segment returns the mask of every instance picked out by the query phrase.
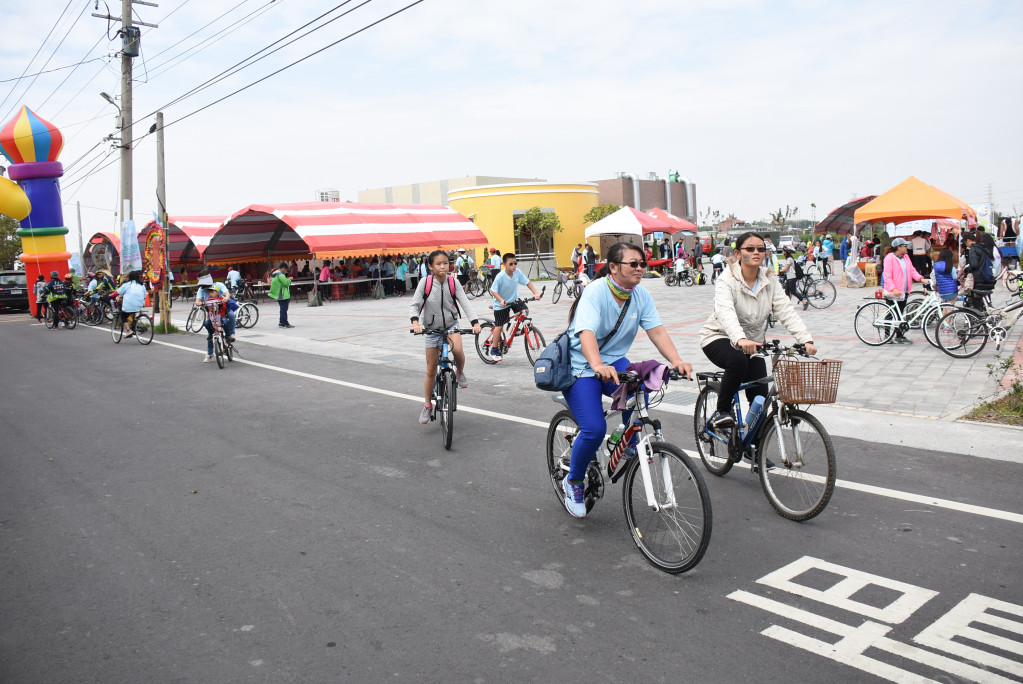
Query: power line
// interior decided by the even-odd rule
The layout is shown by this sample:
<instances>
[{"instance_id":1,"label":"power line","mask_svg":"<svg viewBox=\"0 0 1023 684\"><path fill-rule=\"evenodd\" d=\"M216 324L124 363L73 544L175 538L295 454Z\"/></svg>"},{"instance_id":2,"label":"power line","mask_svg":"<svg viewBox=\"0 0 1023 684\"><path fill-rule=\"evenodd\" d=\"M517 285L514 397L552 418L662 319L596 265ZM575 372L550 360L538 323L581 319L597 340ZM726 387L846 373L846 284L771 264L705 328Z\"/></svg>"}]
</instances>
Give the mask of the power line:
<instances>
[{"instance_id":1,"label":"power line","mask_svg":"<svg viewBox=\"0 0 1023 684\"><path fill-rule=\"evenodd\" d=\"M38 72L37 72L31 76L45 75L67 69L74 69L82 65L95 61L99 61L105 59L102 57L94 57L96 58L89 59L76 63ZM18 82L24 75L22 77L0 80L0 83Z\"/></svg>"},{"instance_id":2,"label":"power line","mask_svg":"<svg viewBox=\"0 0 1023 684\"><path fill-rule=\"evenodd\" d=\"M216 22L250 0L242 0L238 4L215 18L203 26L161 51L152 56L152 60L159 56L177 46Z\"/></svg>"},{"instance_id":3,"label":"power line","mask_svg":"<svg viewBox=\"0 0 1023 684\"><path fill-rule=\"evenodd\" d=\"M184 120L256 85L343 42L415 6L426 0L415 0L415 1L386 16L359 29L265 76L176 120L165 124L164 128Z\"/></svg>"},{"instance_id":4,"label":"power line","mask_svg":"<svg viewBox=\"0 0 1023 684\"><path fill-rule=\"evenodd\" d=\"M1 108L13 93L16 88L18 83L25 77L28 70L34 62L36 58L43 49L69 8L73 0L69 0L64 9L33 56L29 61L22 74L15 80L15 84L0 103Z\"/></svg>"},{"instance_id":5,"label":"power line","mask_svg":"<svg viewBox=\"0 0 1023 684\"><path fill-rule=\"evenodd\" d=\"M67 81L75 72L79 66L85 63L85 59L104 39L105 35L101 35L94 45L87 51L85 57L75 65L71 72L65 76L65 77L55 89L38 105L41 110L49 100Z\"/></svg>"}]
</instances>

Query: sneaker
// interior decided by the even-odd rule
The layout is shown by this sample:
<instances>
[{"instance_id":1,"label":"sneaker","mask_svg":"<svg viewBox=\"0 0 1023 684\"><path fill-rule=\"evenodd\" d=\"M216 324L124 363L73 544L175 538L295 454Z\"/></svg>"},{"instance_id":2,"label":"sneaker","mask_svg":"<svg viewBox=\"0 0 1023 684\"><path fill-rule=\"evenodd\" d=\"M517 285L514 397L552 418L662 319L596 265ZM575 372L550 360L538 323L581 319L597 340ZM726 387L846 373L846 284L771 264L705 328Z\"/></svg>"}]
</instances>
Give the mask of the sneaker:
<instances>
[{"instance_id":1,"label":"sneaker","mask_svg":"<svg viewBox=\"0 0 1023 684\"><path fill-rule=\"evenodd\" d=\"M564 504L569 514L576 518L584 518L586 515L586 508L584 494L584 482L570 482L566 476L563 480L563 489L565 493Z\"/></svg>"},{"instance_id":2,"label":"sneaker","mask_svg":"<svg viewBox=\"0 0 1023 684\"><path fill-rule=\"evenodd\" d=\"M900 337L902 338L897 338L895 341L896 344L911 344L914 342L904 337Z\"/></svg>"},{"instance_id":3,"label":"sneaker","mask_svg":"<svg viewBox=\"0 0 1023 684\"><path fill-rule=\"evenodd\" d=\"M456 380L459 388L462 389L466 389L468 386L468 380L464 372L457 372Z\"/></svg>"},{"instance_id":4,"label":"sneaker","mask_svg":"<svg viewBox=\"0 0 1023 684\"><path fill-rule=\"evenodd\" d=\"M432 405L429 404L424 406L419 417L420 424L427 424L430 422L432 415Z\"/></svg>"},{"instance_id":5,"label":"sneaker","mask_svg":"<svg viewBox=\"0 0 1023 684\"><path fill-rule=\"evenodd\" d=\"M809 305L809 304L808 300L804 300L802 303L802 307L804 311L808 309Z\"/></svg>"},{"instance_id":6,"label":"sneaker","mask_svg":"<svg viewBox=\"0 0 1023 684\"><path fill-rule=\"evenodd\" d=\"M209 363L213 359L213 355L205 355L202 362L205 363Z\"/></svg>"},{"instance_id":7,"label":"sneaker","mask_svg":"<svg viewBox=\"0 0 1023 684\"><path fill-rule=\"evenodd\" d=\"M292 328L296 327L294 326L289 323L287 324L286 324L282 327L288 328Z\"/></svg>"},{"instance_id":8,"label":"sneaker","mask_svg":"<svg viewBox=\"0 0 1023 684\"><path fill-rule=\"evenodd\" d=\"M497 362L501 362L503 359L501 352L497 349L491 348L490 352L490 356L492 360L496 363Z\"/></svg>"},{"instance_id":9,"label":"sneaker","mask_svg":"<svg viewBox=\"0 0 1023 684\"><path fill-rule=\"evenodd\" d=\"M229 336L228 338L228 342L230 343L234 343L236 341L236 337L234 336Z\"/></svg>"},{"instance_id":10,"label":"sneaker","mask_svg":"<svg viewBox=\"0 0 1023 684\"><path fill-rule=\"evenodd\" d=\"M735 419L731 412L727 412L715 411L708 421L708 426L713 430L717 432L723 432L732 429L735 425Z\"/></svg>"},{"instance_id":11,"label":"sneaker","mask_svg":"<svg viewBox=\"0 0 1023 684\"><path fill-rule=\"evenodd\" d=\"M131 337L134 335L134 331L129 330L124 332L124 337L127 338Z\"/></svg>"}]
</instances>

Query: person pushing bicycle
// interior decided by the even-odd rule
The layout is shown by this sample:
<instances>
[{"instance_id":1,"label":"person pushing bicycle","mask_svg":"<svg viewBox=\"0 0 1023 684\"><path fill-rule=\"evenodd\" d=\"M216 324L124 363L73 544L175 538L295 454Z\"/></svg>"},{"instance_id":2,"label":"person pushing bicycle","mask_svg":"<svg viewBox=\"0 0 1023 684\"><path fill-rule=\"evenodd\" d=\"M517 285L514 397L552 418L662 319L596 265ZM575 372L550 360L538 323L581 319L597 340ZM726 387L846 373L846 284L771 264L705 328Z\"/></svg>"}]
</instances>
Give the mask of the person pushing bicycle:
<instances>
[{"instance_id":1,"label":"person pushing bicycle","mask_svg":"<svg viewBox=\"0 0 1023 684\"><path fill-rule=\"evenodd\" d=\"M635 245L619 242L608 250L606 264L573 304L569 314L570 355L575 382L563 394L580 431L573 443L569 473L563 481L565 507L572 517L582 518L586 516L585 491L585 474L604 438L606 427L601 397L611 395L618 388L618 373L626 370L630 364L626 356L641 326L662 356L685 377L692 377L692 365L682 360L661 321L649 292L640 285L647 263L643 252ZM635 455L635 436L625 453L627 458ZM628 425L632 412L623 412L622 421Z\"/></svg>"},{"instance_id":2,"label":"person pushing bicycle","mask_svg":"<svg viewBox=\"0 0 1023 684\"><path fill-rule=\"evenodd\" d=\"M480 334L480 328L477 316L460 283L449 274L450 262L445 250L434 250L427 259L432 274L420 279L409 309L409 315L415 334L421 334L427 330L425 337L426 374L424 384L425 407L421 411L419 422L424 425L430 422L433 390L436 377L439 353L445 334L458 328L459 311L464 311L469 318L474 334ZM451 348L456 367L456 380L460 389L468 388L468 381L464 372L465 358L460 335L452 334L450 338Z\"/></svg>"},{"instance_id":3,"label":"person pushing bicycle","mask_svg":"<svg viewBox=\"0 0 1023 684\"><path fill-rule=\"evenodd\" d=\"M768 319L773 313L811 356L817 352L810 334L772 270L764 265L767 248L763 238L759 233L747 232L737 237L735 254L715 284L714 310L699 332L702 350L709 360L725 371L722 379L715 412L708 421L712 429L719 432L731 429L737 423L731 411L733 397L742 383L767 376L765 358L751 357L764 343ZM767 387L761 383L747 390L747 399L751 401L756 395L767 396Z\"/></svg>"},{"instance_id":4,"label":"person pushing bicycle","mask_svg":"<svg viewBox=\"0 0 1023 684\"><path fill-rule=\"evenodd\" d=\"M527 285L536 299L541 299L542 295L531 281L522 272L517 270L517 256L513 253L504 253L502 262L505 268L495 277L489 292L493 295L494 325L493 340L491 344L490 355L495 362L502 361L501 346L502 334L505 326L509 321L511 311L519 312L524 308L517 305L509 305L510 301L516 299L519 285Z\"/></svg>"}]
</instances>

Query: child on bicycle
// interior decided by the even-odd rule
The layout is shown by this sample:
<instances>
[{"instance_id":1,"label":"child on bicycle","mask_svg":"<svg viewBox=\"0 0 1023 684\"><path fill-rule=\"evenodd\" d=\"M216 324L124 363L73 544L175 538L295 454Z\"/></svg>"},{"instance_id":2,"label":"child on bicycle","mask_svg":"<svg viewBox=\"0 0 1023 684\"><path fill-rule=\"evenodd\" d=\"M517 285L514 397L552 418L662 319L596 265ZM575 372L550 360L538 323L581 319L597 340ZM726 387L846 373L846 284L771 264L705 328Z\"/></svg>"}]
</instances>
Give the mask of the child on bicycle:
<instances>
[{"instance_id":1,"label":"child on bicycle","mask_svg":"<svg viewBox=\"0 0 1023 684\"><path fill-rule=\"evenodd\" d=\"M431 402L439 357L439 349L443 342L445 333L458 327L459 312L463 310L469 318L475 334L480 334L478 319L460 283L449 274L450 263L446 251L434 250L427 259L431 274L420 280L409 308L409 314L414 332L419 335L426 331L425 341L426 373L424 381L425 406L422 410L419 419L420 424L429 424L432 408ZM460 334L449 337L456 367L456 380L460 389L468 388L468 381L464 373L465 357Z\"/></svg>"},{"instance_id":2,"label":"child on bicycle","mask_svg":"<svg viewBox=\"0 0 1023 684\"><path fill-rule=\"evenodd\" d=\"M215 302L219 304L217 311L219 315L226 317L225 332L230 343L235 341L235 327L236 313L228 307L227 302L232 298L227 287L221 283L215 283L208 269L204 269L200 274L197 282L198 288L195 301L195 306L204 306L208 303ZM204 325L207 331L207 353L202 363L209 363L213 357L213 325L208 315Z\"/></svg>"},{"instance_id":3,"label":"child on bicycle","mask_svg":"<svg viewBox=\"0 0 1023 684\"><path fill-rule=\"evenodd\" d=\"M504 270L495 278L490 290L494 298L493 302L494 318L493 338L490 351L491 358L496 362L502 361L501 343L504 326L508 323L511 309L518 313L523 307L509 305L509 302L517 298L519 284L528 286L537 300L542 297L534 285L522 272L517 270L517 256L510 252L503 255Z\"/></svg>"}]
</instances>

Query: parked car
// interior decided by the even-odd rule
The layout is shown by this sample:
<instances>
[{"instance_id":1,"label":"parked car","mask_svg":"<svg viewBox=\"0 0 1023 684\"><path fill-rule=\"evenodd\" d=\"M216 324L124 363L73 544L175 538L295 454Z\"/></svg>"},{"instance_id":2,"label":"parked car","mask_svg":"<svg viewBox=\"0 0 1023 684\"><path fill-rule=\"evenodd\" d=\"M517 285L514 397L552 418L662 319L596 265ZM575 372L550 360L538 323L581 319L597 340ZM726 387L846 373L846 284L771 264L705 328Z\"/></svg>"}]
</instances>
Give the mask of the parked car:
<instances>
[{"instance_id":1,"label":"parked car","mask_svg":"<svg viewBox=\"0 0 1023 684\"><path fill-rule=\"evenodd\" d=\"M26 281L26 275L24 271L4 270L0 272L0 309L8 308L13 309L29 310L29 288Z\"/></svg>"},{"instance_id":2,"label":"parked car","mask_svg":"<svg viewBox=\"0 0 1023 684\"><path fill-rule=\"evenodd\" d=\"M805 251L807 247L805 243L800 240L798 236L794 235L785 235L780 237L777 245L779 250L787 246L791 247L796 252Z\"/></svg>"}]
</instances>

